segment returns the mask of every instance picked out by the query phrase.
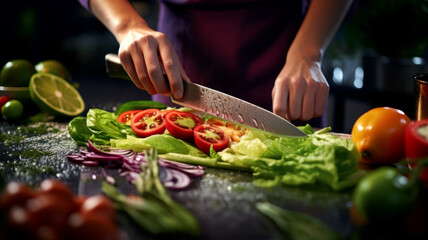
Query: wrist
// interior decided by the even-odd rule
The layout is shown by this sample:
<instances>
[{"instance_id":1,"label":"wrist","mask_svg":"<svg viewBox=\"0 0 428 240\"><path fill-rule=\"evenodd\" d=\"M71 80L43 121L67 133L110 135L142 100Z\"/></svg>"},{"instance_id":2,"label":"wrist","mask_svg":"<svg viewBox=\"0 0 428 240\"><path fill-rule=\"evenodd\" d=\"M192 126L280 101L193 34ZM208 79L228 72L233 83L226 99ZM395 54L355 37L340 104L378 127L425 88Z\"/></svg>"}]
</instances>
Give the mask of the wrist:
<instances>
[{"instance_id":1,"label":"wrist","mask_svg":"<svg viewBox=\"0 0 428 240\"><path fill-rule=\"evenodd\" d=\"M292 45L289 50L287 54L287 59L294 58L294 59L298 58L302 59L307 62L321 62L323 57L324 51L321 49L316 47Z\"/></svg>"},{"instance_id":2,"label":"wrist","mask_svg":"<svg viewBox=\"0 0 428 240\"><path fill-rule=\"evenodd\" d=\"M128 20L123 20L118 22L114 24L114 28L112 32L113 32L116 38L119 43L125 39L127 35L137 29L150 30L150 28L146 22L140 17L136 18L132 18Z\"/></svg>"}]
</instances>

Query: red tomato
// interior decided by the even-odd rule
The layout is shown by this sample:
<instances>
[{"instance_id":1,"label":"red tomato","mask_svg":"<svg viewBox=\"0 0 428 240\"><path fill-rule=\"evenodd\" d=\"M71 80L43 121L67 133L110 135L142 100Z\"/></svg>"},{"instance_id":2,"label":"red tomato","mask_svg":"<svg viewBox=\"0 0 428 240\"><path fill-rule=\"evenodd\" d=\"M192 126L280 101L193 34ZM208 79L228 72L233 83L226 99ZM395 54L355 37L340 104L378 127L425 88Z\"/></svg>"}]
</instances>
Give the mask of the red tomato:
<instances>
[{"instance_id":1,"label":"red tomato","mask_svg":"<svg viewBox=\"0 0 428 240\"><path fill-rule=\"evenodd\" d=\"M126 111L119 115L117 119L118 122L123 123L129 125L131 125L131 121L135 114L143 110L128 110L130 111Z\"/></svg>"},{"instance_id":2,"label":"red tomato","mask_svg":"<svg viewBox=\"0 0 428 240\"><path fill-rule=\"evenodd\" d=\"M411 123L406 127L405 138L405 150L407 158L422 158L428 156L428 119L423 119L425 120L415 121Z\"/></svg>"},{"instance_id":3,"label":"red tomato","mask_svg":"<svg viewBox=\"0 0 428 240\"><path fill-rule=\"evenodd\" d=\"M113 240L120 239L119 234L119 230L115 222L108 219L104 219L97 216L89 215L83 215L79 213L72 213L68 219L68 230L66 233L66 239L93 240L93 239L106 240Z\"/></svg>"},{"instance_id":4,"label":"red tomato","mask_svg":"<svg viewBox=\"0 0 428 240\"><path fill-rule=\"evenodd\" d=\"M13 206L16 205L20 206L25 207L27 201L32 198L35 197L35 193L31 188L26 185L16 182L11 182L4 189L0 199L0 209L5 209L5 210L9 209Z\"/></svg>"},{"instance_id":5,"label":"red tomato","mask_svg":"<svg viewBox=\"0 0 428 240\"><path fill-rule=\"evenodd\" d=\"M241 128L241 126L236 125L230 122L214 118L210 118L205 121L205 124L207 124L215 126L221 128L225 133L227 135L231 138L231 140L235 142L239 142L241 137L244 135L245 131L248 131L245 129Z\"/></svg>"},{"instance_id":6,"label":"red tomato","mask_svg":"<svg viewBox=\"0 0 428 240\"><path fill-rule=\"evenodd\" d=\"M374 108L360 116L354 124L351 134L351 138L357 149L362 155L361 161L367 164L392 164L404 159L405 155L404 144L404 138L406 126L410 123L409 117L402 111L397 109L386 107L380 107L378 108Z\"/></svg>"},{"instance_id":7,"label":"red tomato","mask_svg":"<svg viewBox=\"0 0 428 240\"><path fill-rule=\"evenodd\" d=\"M160 134L164 133L165 129L165 122L163 118L160 110L156 109L147 109L137 113L132 119L131 124L132 130L140 137L147 137L156 134Z\"/></svg>"},{"instance_id":8,"label":"red tomato","mask_svg":"<svg viewBox=\"0 0 428 240\"><path fill-rule=\"evenodd\" d=\"M115 214L115 209L112 203L108 198L101 195L96 195L98 196L93 196L86 199L81 206L80 212L83 216L88 215L95 215L100 217L101 218L109 219L114 222Z\"/></svg>"},{"instance_id":9,"label":"red tomato","mask_svg":"<svg viewBox=\"0 0 428 240\"><path fill-rule=\"evenodd\" d=\"M33 225L36 229L41 227L48 226L58 230L63 231L66 225L66 220L69 215L73 209L73 205L70 205L70 202L62 202L58 197L51 193L47 193L45 194L40 194L27 202L27 207L28 211L31 216L35 221Z\"/></svg>"},{"instance_id":10,"label":"red tomato","mask_svg":"<svg viewBox=\"0 0 428 240\"><path fill-rule=\"evenodd\" d=\"M168 113L172 111L176 111L174 110L161 110L162 117L165 118Z\"/></svg>"},{"instance_id":11,"label":"red tomato","mask_svg":"<svg viewBox=\"0 0 428 240\"><path fill-rule=\"evenodd\" d=\"M405 147L406 157L414 163L418 161L418 159L428 157L428 119L424 119L419 121L415 121L409 124L406 129L405 136ZM428 188L428 167L425 167L420 174L420 178L425 184ZM410 164L410 167L413 168L416 164Z\"/></svg>"},{"instance_id":12,"label":"red tomato","mask_svg":"<svg viewBox=\"0 0 428 240\"><path fill-rule=\"evenodd\" d=\"M51 197L56 197L62 201L65 202L74 202L74 195L71 189L65 183L52 179L45 179L40 185L39 189L38 194L50 194L54 195Z\"/></svg>"},{"instance_id":13,"label":"red tomato","mask_svg":"<svg viewBox=\"0 0 428 240\"><path fill-rule=\"evenodd\" d=\"M171 111L166 115L165 120L166 128L171 135L179 139L191 139L193 136L193 129L197 126L203 123L201 119L197 116L189 112Z\"/></svg>"},{"instance_id":14,"label":"red tomato","mask_svg":"<svg viewBox=\"0 0 428 240\"><path fill-rule=\"evenodd\" d=\"M211 145L212 145L214 150L218 152L224 149L228 146L229 142L229 137L225 134L223 130L217 127L210 125L206 124L202 124L197 126L196 126L194 130L194 138L196 146L202 151L208 154L209 154Z\"/></svg>"}]
</instances>

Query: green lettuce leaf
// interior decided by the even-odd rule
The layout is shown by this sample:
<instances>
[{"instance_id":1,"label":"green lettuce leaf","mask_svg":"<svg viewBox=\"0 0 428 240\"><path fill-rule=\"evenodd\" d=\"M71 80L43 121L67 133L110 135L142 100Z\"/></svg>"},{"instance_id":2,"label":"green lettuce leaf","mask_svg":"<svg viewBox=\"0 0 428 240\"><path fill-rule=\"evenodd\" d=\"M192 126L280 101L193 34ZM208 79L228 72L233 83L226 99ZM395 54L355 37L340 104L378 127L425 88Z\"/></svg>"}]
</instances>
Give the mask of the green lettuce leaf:
<instances>
[{"instance_id":1,"label":"green lettuce leaf","mask_svg":"<svg viewBox=\"0 0 428 240\"><path fill-rule=\"evenodd\" d=\"M290 137L268 138L263 142L249 136L241 139L240 143L230 148L218 153L222 161L227 162L235 166L250 166L253 171L253 175L259 177L255 180L255 184L265 187L269 187L281 184L287 185L324 184L335 190L341 190L355 184L359 179L362 174L354 174L358 171L357 162L360 156L353 143L350 139L341 138L328 132L330 129L323 129L317 132L314 132L306 137Z\"/></svg>"},{"instance_id":2,"label":"green lettuce leaf","mask_svg":"<svg viewBox=\"0 0 428 240\"><path fill-rule=\"evenodd\" d=\"M182 140L175 138L168 134L163 134L159 135L153 135L149 137L145 138L138 138L131 135L128 135L126 139L111 139L110 143L112 146L124 149L132 149L139 152L152 148L156 148L159 154L174 153L182 154L188 156L207 157L207 155L194 146Z\"/></svg>"},{"instance_id":3,"label":"green lettuce leaf","mask_svg":"<svg viewBox=\"0 0 428 240\"><path fill-rule=\"evenodd\" d=\"M128 135L134 134L130 126L122 123L118 122L114 113L109 112L101 109L90 109L87 114L87 126L90 130L94 134L99 138L109 141L111 139L124 138Z\"/></svg>"}]
</instances>

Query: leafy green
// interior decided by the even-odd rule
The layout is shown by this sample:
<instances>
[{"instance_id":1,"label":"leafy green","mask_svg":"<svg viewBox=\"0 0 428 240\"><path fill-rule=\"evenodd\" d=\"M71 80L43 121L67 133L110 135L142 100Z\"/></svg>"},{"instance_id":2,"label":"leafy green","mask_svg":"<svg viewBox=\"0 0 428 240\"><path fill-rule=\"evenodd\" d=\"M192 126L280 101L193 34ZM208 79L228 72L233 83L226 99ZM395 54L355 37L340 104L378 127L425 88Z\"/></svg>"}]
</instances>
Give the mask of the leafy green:
<instances>
[{"instance_id":1,"label":"leafy green","mask_svg":"<svg viewBox=\"0 0 428 240\"><path fill-rule=\"evenodd\" d=\"M267 217L289 238L293 240L321 240L325 239L326 240L343 239L343 237L329 228L329 227L319 220L309 215L292 211L286 210L274 205L267 202L260 202L256 204L256 209Z\"/></svg>"},{"instance_id":2,"label":"leafy green","mask_svg":"<svg viewBox=\"0 0 428 240\"><path fill-rule=\"evenodd\" d=\"M116 118L116 117L113 113L100 109L90 109L87 114L87 126L90 130L92 132L98 137L106 140L120 138L126 138L126 135L134 134L130 126L125 124L119 123Z\"/></svg>"},{"instance_id":3,"label":"leafy green","mask_svg":"<svg viewBox=\"0 0 428 240\"><path fill-rule=\"evenodd\" d=\"M200 232L200 228L197 221L189 211L169 197L158 176L159 172L157 159L158 159L157 153L154 148L152 151L145 152L147 157L147 167L144 167L142 172L134 183L142 198L129 198L121 193L112 186L103 181L102 190L107 196L112 199L116 206L121 210L128 214L135 222L148 231L154 234L169 233L179 233L197 236Z\"/></svg>"},{"instance_id":4,"label":"leafy green","mask_svg":"<svg viewBox=\"0 0 428 240\"><path fill-rule=\"evenodd\" d=\"M359 174L353 175L358 171L357 162L360 156L353 143L350 139L343 139L328 132L328 130L323 129L307 136L298 138L294 137L269 138L263 141L257 138L252 138L250 134L245 138L241 138L240 145L251 146L246 155L240 147L237 152L234 146L229 149L218 153L223 161L229 162L234 165L246 165L251 167L255 176L259 177L255 182L258 186L270 187L278 184L293 185L300 185L321 183L331 187L333 190L340 190L353 185L359 180ZM267 149L263 152L259 151L258 149Z\"/></svg>"},{"instance_id":5,"label":"leafy green","mask_svg":"<svg viewBox=\"0 0 428 240\"><path fill-rule=\"evenodd\" d=\"M85 145L89 139L90 140L95 143L103 145L110 145L110 139L122 138L126 138L127 135L134 135L133 131L129 125L123 124L118 122L114 114L104 110L100 109L90 109L87 114L87 117L78 116L72 119L68 125L68 131L71 137L75 140L78 145Z\"/></svg>"},{"instance_id":6,"label":"leafy green","mask_svg":"<svg viewBox=\"0 0 428 240\"><path fill-rule=\"evenodd\" d=\"M132 149L138 152L152 148L156 148L160 154L172 153L176 153L186 155L205 157L207 156L204 153L194 146L182 140L175 138L170 135L166 134L160 135L153 135L146 138L139 138L129 135L128 135L126 139L111 139L111 146L112 146L124 149Z\"/></svg>"},{"instance_id":7,"label":"leafy green","mask_svg":"<svg viewBox=\"0 0 428 240\"><path fill-rule=\"evenodd\" d=\"M86 145L87 141L91 138L92 134L93 134L86 125L87 119L86 117L79 116L74 118L73 118L68 125L67 128L68 131L70 136L75 140L77 144L82 146Z\"/></svg>"}]
</instances>

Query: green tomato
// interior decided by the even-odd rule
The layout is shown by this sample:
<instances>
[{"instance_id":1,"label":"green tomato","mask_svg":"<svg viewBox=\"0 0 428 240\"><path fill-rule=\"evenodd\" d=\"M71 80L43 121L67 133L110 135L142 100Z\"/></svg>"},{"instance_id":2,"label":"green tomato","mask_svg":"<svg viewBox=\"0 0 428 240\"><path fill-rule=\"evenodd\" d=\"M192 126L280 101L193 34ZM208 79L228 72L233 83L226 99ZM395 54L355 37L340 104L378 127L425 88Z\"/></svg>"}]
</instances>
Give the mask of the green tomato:
<instances>
[{"instance_id":1,"label":"green tomato","mask_svg":"<svg viewBox=\"0 0 428 240\"><path fill-rule=\"evenodd\" d=\"M18 100L14 99L9 101L1 108L1 112L4 119L8 121L14 121L18 120L23 116L24 108L22 103Z\"/></svg>"},{"instance_id":2,"label":"green tomato","mask_svg":"<svg viewBox=\"0 0 428 240\"><path fill-rule=\"evenodd\" d=\"M358 212L369 220L389 219L403 216L410 211L416 199L417 188L410 186L407 178L398 171L398 169L391 167L381 167L368 174L366 177L361 180L355 189L353 195L353 204Z\"/></svg>"}]
</instances>

